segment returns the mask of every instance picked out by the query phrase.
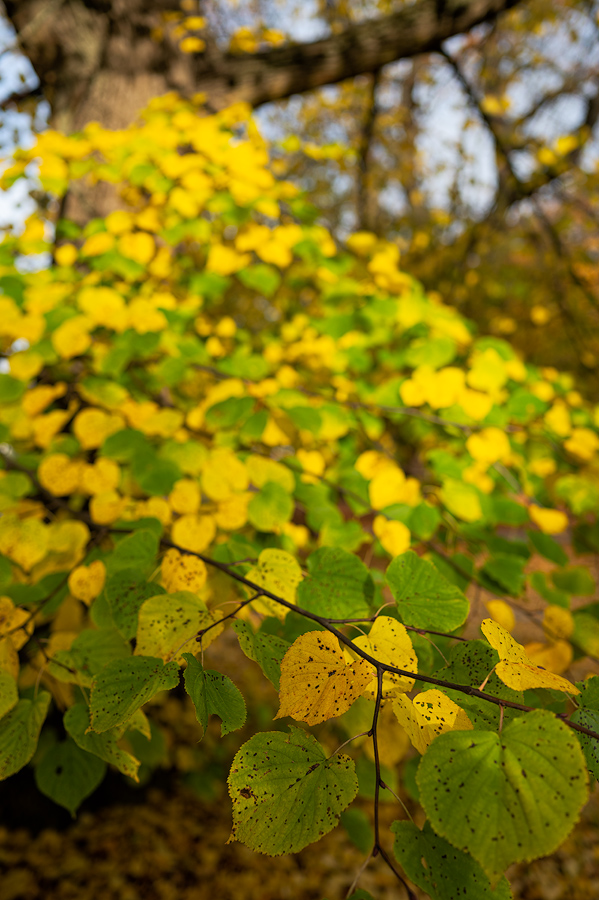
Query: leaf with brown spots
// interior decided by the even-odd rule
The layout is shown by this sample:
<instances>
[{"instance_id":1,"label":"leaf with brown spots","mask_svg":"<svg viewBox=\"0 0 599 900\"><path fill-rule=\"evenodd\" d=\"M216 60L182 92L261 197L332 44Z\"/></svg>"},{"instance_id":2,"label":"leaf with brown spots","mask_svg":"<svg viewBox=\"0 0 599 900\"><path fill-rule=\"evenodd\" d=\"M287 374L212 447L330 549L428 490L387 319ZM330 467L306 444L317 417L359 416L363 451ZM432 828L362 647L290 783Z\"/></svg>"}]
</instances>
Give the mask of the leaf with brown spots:
<instances>
[{"instance_id":1,"label":"leaf with brown spots","mask_svg":"<svg viewBox=\"0 0 599 900\"><path fill-rule=\"evenodd\" d=\"M313 725L338 716L347 711L373 679L373 666L361 659L349 664L346 663L337 638L327 632L315 631L300 636L286 653L281 665L280 696L280 708L276 718L287 716Z\"/></svg>"},{"instance_id":2,"label":"leaf with brown spots","mask_svg":"<svg viewBox=\"0 0 599 900\"><path fill-rule=\"evenodd\" d=\"M500 661L495 668L496 675L509 687L515 690L524 690L538 688L547 688L573 694L579 694L579 689L567 679L534 665L521 645L519 645L503 627L491 619L485 619L481 625L481 630L491 645L499 653Z\"/></svg>"}]
</instances>

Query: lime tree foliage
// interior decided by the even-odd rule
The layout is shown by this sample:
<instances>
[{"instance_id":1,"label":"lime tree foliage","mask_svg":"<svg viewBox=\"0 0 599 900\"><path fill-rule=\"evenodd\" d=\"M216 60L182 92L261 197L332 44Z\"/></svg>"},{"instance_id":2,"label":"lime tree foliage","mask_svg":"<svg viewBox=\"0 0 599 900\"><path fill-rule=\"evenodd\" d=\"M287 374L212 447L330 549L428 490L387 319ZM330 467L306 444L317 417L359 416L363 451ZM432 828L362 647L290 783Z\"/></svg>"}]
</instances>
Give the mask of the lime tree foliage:
<instances>
[{"instance_id":1,"label":"lime tree foliage","mask_svg":"<svg viewBox=\"0 0 599 900\"><path fill-rule=\"evenodd\" d=\"M153 101L137 125L116 133L92 124L71 137L49 130L4 169L3 184L36 177L58 207L67 190L85 200L86 183L105 182L114 194L114 211L85 225L35 216L0 245L0 327L4 356L0 419L0 774L5 779L32 762L39 790L72 812L101 782L108 765L138 779L140 736L159 740L150 702L160 692L185 689L197 713L199 738L216 715L223 735L241 728L246 718L245 698L226 673L227 648L233 639L279 691L280 705L272 730L249 737L232 760L228 783L233 817L231 838L270 856L298 851L343 822L357 844L439 900L510 897L504 871L511 863L552 853L574 826L599 768L599 678L574 683L566 676L574 659L584 675L599 655L599 608L588 556L599 551L599 409L590 407L567 374L527 365L504 340L476 335L472 325L400 269L397 248L367 232L354 233L340 246L317 221L318 212L269 168L268 148L242 105L211 116L171 95ZM398 773L424 810L420 827L410 821L398 800ZM538 626L537 640L523 646L513 638L515 611ZM381 834L378 811L383 800L398 806L392 835ZM358 794L374 799L374 829L352 803ZM208 668L203 653L211 643L211 662L222 652L224 672Z\"/></svg>"}]
</instances>

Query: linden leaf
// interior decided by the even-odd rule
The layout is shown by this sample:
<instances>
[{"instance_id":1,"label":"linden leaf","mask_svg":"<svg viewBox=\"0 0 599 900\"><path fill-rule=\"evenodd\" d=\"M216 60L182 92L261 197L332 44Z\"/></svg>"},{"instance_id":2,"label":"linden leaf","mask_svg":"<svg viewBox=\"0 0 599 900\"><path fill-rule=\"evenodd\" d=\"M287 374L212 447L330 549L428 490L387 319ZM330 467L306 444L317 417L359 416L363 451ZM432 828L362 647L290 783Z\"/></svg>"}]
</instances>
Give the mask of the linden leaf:
<instances>
[{"instance_id":1,"label":"linden leaf","mask_svg":"<svg viewBox=\"0 0 599 900\"><path fill-rule=\"evenodd\" d=\"M36 784L41 793L47 796L57 804L64 807L75 817L75 813L81 802L95 790L104 778L106 771L106 763L97 756L85 751L69 737L66 741L53 744L44 754L35 769L35 778Z\"/></svg>"},{"instance_id":2,"label":"linden leaf","mask_svg":"<svg viewBox=\"0 0 599 900\"><path fill-rule=\"evenodd\" d=\"M404 623L421 628L431 628L450 631L460 626L468 617L469 603L460 589L444 577L438 569L429 562L420 558L414 551L408 551L392 561L387 569L386 579L397 604L397 608Z\"/></svg>"},{"instance_id":3,"label":"linden leaf","mask_svg":"<svg viewBox=\"0 0 599 900\"><path fill-rule=\"evenodd\" d=\"M469 852L480 864L494 886L508 865L517 861L527 861L552 853L569 834L588 796L588 775L582 751L574 733L547 710L536 710L517 718L498 734L493 731L456 732L440 735L432 744L421 760L417 775L421 802L435 831L459 849Z\"/></svg>"},{"instance_id":4,"label":"linden leaf","mask_svg":"<svg viewBox=\"0 0 599 900\"><path fill-rule=\"evenodd\" d=\"M140 763L136 758L119 747L116 742L118 738L117 729L98 734L90 731L90 719L88 707L83 703L77 703L65 712L63 720L66 731L80 748L115 766L121 772L137 782L139 781L137 773Z\"/></svg>"},{"instance_id":5,"label":"linden leaf","mask_svg":"<svg viewBox=\"0 0 599 900\"><path fill-rule=\"evenodd\" d=\"M301 567L295 558L286 551L268 548L262 551L259 556L257 565L249 570L246 576L248 580L291 603L296 603L296 589L302 578ZM267 597L262 597L258 600L253 602L252 606L258 612L284 619L289 610Z\"/></svg>"},{"instance_id":6,"label":"linden leaf","mask_svg":"<svg viewBox=\"0 0 599 900\"><path fill-rule=\"evenodd\" d=\"M509 687L515 690L525 690L535 688L547 688L577 695L580 691L567 679L535 666L526 653L523 647L517 643L505 629L491 619L485 619L481 625L481 630L491 645L499 653L500 661L495 667L495 671L499 678Z\"/></svg>"},{"instance_id":7,"label":"linden leaf","mask_svg":"<svg viewBox=\"0 0 599 900\"><path fill-rule=\"evenodd\" d=\"M203 601L197 595L187 591L180 591L169 595L159 594L144 601L139 610L135 652L135 656L150 656L162 658L165 663L175 657L181 663L182 657L180 651L183 645L193 639L200 630L212 624L215 620ZM203 639L204 648L209 645L223 628L212 628Z\"/></svg>"},{"instance_id":8,"label":"linden leaf","mask_svg":"<svg viewBox=\"0 0 599 900\"><path fill-rule=\"evenodd\" d=\"M184 554L175 549L168 549L163 559L161 570L163 585L168 592L175 592L179 590L197 593L204 585L207 579L207 571L204 562L197 557L188 554Z\"/></svg>"},{"instance_id":9,"label":"linden leaf","mask_svg":"<svg viewBox=\"0 0 599 900\"><path fill-rule=\"evenodd\" d=\"M202 665L191 653L184 653L183 658L188 663L184 675L185 688L194 703L197 718L205 734L210 715L215 714L221 719L221 737L244 726L246 718L246 708L244 699L240 691L227 676L218 672L206 669Z\"/></svg>"},{"instance_id":10,"label":"linden leaf","mask_svg":"<svg viewBox=\"0 0 599 900\"><path fill-rule=\"evenodd\" d=\"M406 731L415 749L423 755L436 736L449 731L457 731L472 730L473 725L465 711L439 690L433 689L419 693L414 700L404 696L397 696L393 702L393 709L399 722Z\"/></svg>"},{"instance_id":11,"label":"linden leaf","mask_svg":"<svg viewBox=\"0 0 599 900\"><path fill-rule=\"evenodd\" d=\"M413 822L397 821L390 826L395 835L394 855L411 881L427 892L433 900L454 900L458 896L463 900L511 900L512 896L507 880L503 877L496 888L492 889L488 879L481 867L472 857L453 847L446 840L435 833L427 820L421 832Z\"/></svg>"},{"instance_id":12,"label":"linden leaf","mask_svg":"<svg viewBox=\"0 0 599 900\"><path fill-rule=\"evenodd\" d=\"M35 700L22 699L0 720L0 780L5 779L22 769L31 759L37 747L39 735L49 707L51 696L48 692L42 690Z\"/></svg>"},{"instance_id":13,"label":"linden leaf","mask_svg":"<svg viewBox=\"0 0 599 900\"><path fill-rule=\"evenodd\" d=\"M234 758L228 781L229 793L233 803L233 827L229 841L238 840L252 850L275 856L299 851L333 829L338 823L340 814L356 796L358 785L353 761L345 755L336 754L329 758L314 737L292 726L289 735L279 732L256 734L242 746Z\"/></svg>"},{"instance_id":14,"label":"linden leaf","mask_svg":"<svg viewBox=\"0 0 599 900\"><path fill-rule=\"evenodd\" d=\"M104 587L106 576L106 569L104 563L99 560L95 560L87 566L79 566L72 570L68 579L68 584L70 592L74 597L81 600L88 605L101 593Z\"/></svg>"},{"instance_id":15,"label":"linden leaf","mask_svg":"<svg viewBox=\"0 0 599 900\"><path fill-rule=\"evenodd\" d=\"M373 679L372 665L361 659L347 665L337 637L327 632L315 631L300 636L286 653L281 665L280 696L280 708L275 719L288 715L312 725L340 715L348 710Z\"/></svg>"},{"instance_id":16,"label":"linden leaf","mask_svg":"<svg viewBox=\"0 0 599 900\"><path fill-rule=\"evenodd\" d=\"M367 636L359 636L354 639L354 643L381 662L389 664L404 670L418 672L418 666L416 654L406 628L400 622L388 616L379 616L376 620ZM384 696L394 691L403 692L411 690L414 685L414 680L394 673L385 673L383 680L383 690ZM377 686L376 676L367 689L371 694L376 694Z\"/></svg>"},{"instance_id":17,"label":"linden leaf","mask_svg":"<svg viewBox=\"0 0 599 900\"><path fill-rule=\"evenodd\" d=\"M160 691L174 688L179 682L179 668L176 663L172 662L165 666L160 659L150 657L135 656L125 659L117 659L107 665L94 679L91 690L90 707L91 730L97 733L105 732L128 721L150 698Z\"/></svg>"}]
</instances>

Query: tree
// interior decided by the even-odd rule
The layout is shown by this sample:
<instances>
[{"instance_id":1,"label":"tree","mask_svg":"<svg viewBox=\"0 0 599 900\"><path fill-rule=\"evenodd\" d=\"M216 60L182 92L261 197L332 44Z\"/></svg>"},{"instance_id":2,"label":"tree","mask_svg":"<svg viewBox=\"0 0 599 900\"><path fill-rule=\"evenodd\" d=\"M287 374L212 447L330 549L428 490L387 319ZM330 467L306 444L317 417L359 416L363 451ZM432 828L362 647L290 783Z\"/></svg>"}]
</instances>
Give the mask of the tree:
<instances>
[{"instance_id":1,"label":"tree","mask_svg":"<svg viewBox=\"0 0 599 900\"><path fill-rule=\"evenodd\" d=\"M298 725L255 734L237 751L229 778L234 838L266 854L293 852L333 828L357 793L356 764L370 781L375 800L373 852L435 898L510 896L503 872L512 861L551 853L572 829L596 773L599 705L596 676L575 683L566 677L571 667L584 676L598 655L599 626L588 556L599 551L597 460L599 421L569 375L526 363L504 339L477 335L471 323L399 268L397 244L362 230L337 243L295 185L272 175L267 146L243 104L210 115L196 102L170 94L153 100L139 123L117 132L91 124L72 136L47 130L2 173L5 188L26 176L37 159L40 185L58 204L89 178L118 186L121 207L81 224L60 218L53 233L41 213L0 244L0 323L6 371L0 375L2 459L0 537L0 775L7 778L30 762L45 728L35 766L39 789L73 812L103 778L107 763L136 778L138 733L152 736L150 698L182 682L195 707L201 735L215 714L225 734L244 724L244 700L225 673L204 668L203 650L227 628L280 692L279 717L311 725L332 722L320 740ZM395 823L394 862L377 816L382 796L395 797L394 778L417 769L416 780L427 823L422 831L403 819ZM535 623L538 640L516 643L514 613ZM478 595L488 614L479 628Z\"/></svg>"},{"instance_id":2,"label":"tree","mask_svg":"<svg viewBox=\"0 0 599 900\"><path fill-rule=\"evenodd\" d=\"M388 3L322 2L313 23L327 38L296 45L275 45L293 33L297 20L268 4L242 9L206 3L204 17L197 17L194 4L93 4L20 0L5 5L53 108L53 125L69 132L93 119L110 128L127 126L150 98L172 88L187 97L203 90L214 110L241 99L255 106L329 83L341 85L334 94L310 93L302 103L279 104L272 115L278 131L289 134L296 147L280 161L294 179L308 186L324 222L339 239L358 227L400 242L406 268L497 337L506 336L539 365L557 364L597 390L598 314L595 236L597 211L594 139L597 111L597 5L587 0L559 0L519 3L411 4L390 10ZM456 106L454 131L441 154L437 133ZM106 194L97 192L86 203L107 214ZM445 44L446 37L470 30L468 37ZM349 152L325 146L331 143L347 145Z\"/></svg>"}]
</instances>

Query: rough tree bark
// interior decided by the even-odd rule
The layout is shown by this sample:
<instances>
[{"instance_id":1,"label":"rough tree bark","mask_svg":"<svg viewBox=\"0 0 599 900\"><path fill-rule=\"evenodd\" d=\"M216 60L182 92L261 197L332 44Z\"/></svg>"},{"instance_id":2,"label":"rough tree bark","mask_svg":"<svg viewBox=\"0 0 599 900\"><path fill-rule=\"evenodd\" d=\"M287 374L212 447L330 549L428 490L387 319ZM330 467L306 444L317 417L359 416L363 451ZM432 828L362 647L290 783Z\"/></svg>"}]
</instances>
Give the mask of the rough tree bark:
<instances>
[{"instance_id":1,"label":"rough tree bark","mask_svg":"<svg viewBox=\"0 0 599 900\"><path fill-rule=\"evenodd\" d=\"M173 89L186 96L202 91L216 110L241 99L254 107L361 74L375 72L390 62L439 49L445 38L462 33L516 5L522 0L418 0L389 15L347 27L344 31L312 43L290 44L253 54L224 54L209 46L203 54L191 55L182 53L174 41L152 39L152 30L161 23L161 13L179 9L178 0L3 0L7 15L16 29L19 44L34 66L52 110L52 125L63 130L77 130L93 119L110 128L126 127L150 98Z\"/></svg>"}]
</instances>

